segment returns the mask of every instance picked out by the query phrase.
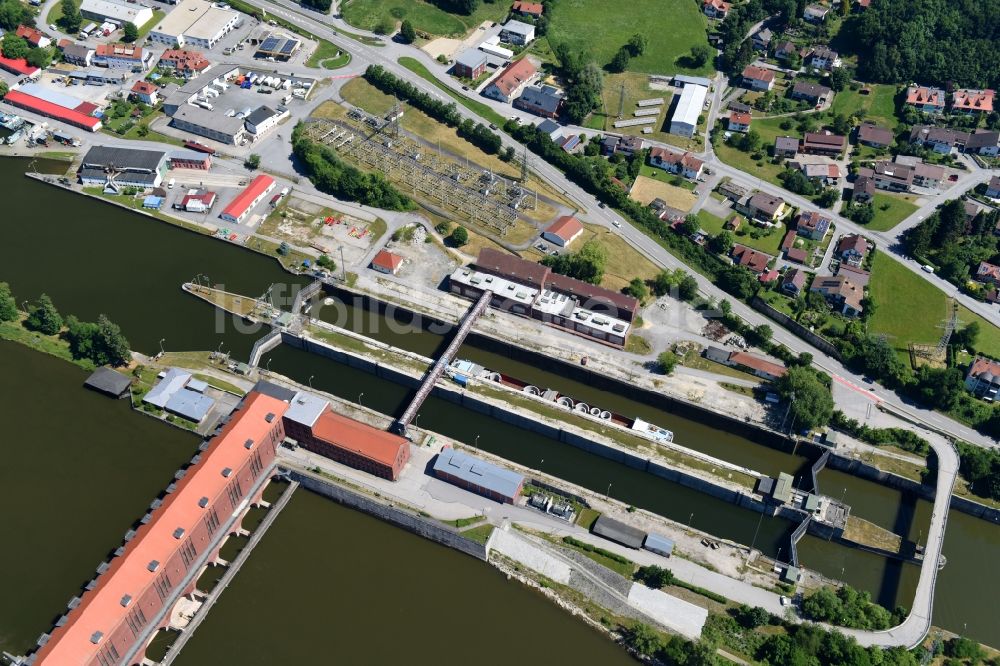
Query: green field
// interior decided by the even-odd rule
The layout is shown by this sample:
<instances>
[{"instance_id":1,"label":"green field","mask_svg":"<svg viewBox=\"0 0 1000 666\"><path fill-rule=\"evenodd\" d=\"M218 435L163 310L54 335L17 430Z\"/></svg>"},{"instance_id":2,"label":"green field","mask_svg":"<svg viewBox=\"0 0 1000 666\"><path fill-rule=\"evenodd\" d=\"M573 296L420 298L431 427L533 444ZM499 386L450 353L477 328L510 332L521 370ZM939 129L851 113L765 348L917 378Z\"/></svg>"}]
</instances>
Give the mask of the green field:
<instances>
[{"instance_id":1,"label":"green field","mask_svg":"<svg viewBox=\"0 0 1000 666\"><path fill-rule=\"evenodd\" d=\"M456 101L481 117L495 124L499 127L505 123L505 119L490 107L482 103L466 97L450 88L435 77L422 63L411 57L402 57L398 59L399 64L414 72L443 91Z\"/></svg>"},{"instance_id":2,"label":"green field","mask_svg":"<svg viewBox=\"0 0 1000 666\"><path fill-rule=\"evenodd\" d=\"M877 231L886 231L892 228L916 211L918 207L912 203L913 196L905 195L876 193L873 198L873 203L875 210L875 216L873 221L865 227ZM888 207L883 209L884 205Z\"/></svg>"},{"instance_id":3,"label":"green field","mask_svg":"<svg viewBox=\"0 0 1000 666\"><path fill-rule=\"evenodd\" d=\"M958 315L960 328L961 327L974 321L979 322L980 330L975 346L978 351L994 358L1000 358L1000 328L987 322L984 318L972 312L963 306L959 306L959 311Z\"/></svg>"},{"instance_id":4,"label":"green field","mask_svg":"<svg viewBox=\"0 0 1000 666\"><path fill-rule=\"evenodd\" d=\"M306 67L321 67L327 69L337 69L345 66L351 61L351 55L334 44L327 41L321 41L306 63Z\"/></svg>"},{"instance_id":5,"label":"green field","mask_svg":"<svg viewBox=\"0 0 1000 666\"><path fill-rule=\"evenodd\" d=\"M707 44L706 17L700 12L700 5L690 0L631 0L627 4L609 3L598 0L562 0L557 4L546 5L546 9L550 14L548 38L552 44L567 42L593 55L599 65L606 65L633 34L642 33L648 40L646 51L641 57L631 59L630 71L659 74L687 73L710 74L715 70L710 62L698 68L685 67L684 58L696 44Z\"/></svg>"},{"instance_id":6,"label":"green field","mask_svg":"<svg viewBox=\"0 0 1000 666\"><path fill-rule=\"evenodd\" d=\"M864 110L866 119L894 130L899 122L895 113L895 103L894 99L896 92L894 86L870 84L866 87L871 90L871 94L865 95L859 90L846 89L836 94L831 109L832 113L837 114L849 115L860 109Z\"/></svg>"},{"instance_id":7,"label":"green field","mask_svg":"<svg viewBox=\"0 0 1000 666\"><path fill-rule=\"evenodd\" d=\"M751 231L763 231L760 227L752 226L744 221L739 232L733 233L734 242L766 253L772 256L777 256L780 245L787 230L785 226L776 227L770 234L755 238L751 237ZM696 213L701 228L711 235L715 235L722 231L725 220L703 210Z\"/></svg>"},{"instance_id":8,"label":"green field","mask_svg":"<svg viewBox=\"0 0 1000 666\"><path fill-rule=\"evenodd\" d=\"M374 30L381 24L397 26L402 20L409 20L417 31L442 36L461 36L485 21L498 21L506 16L509 5L504 3L480 3L479 8L469 16L459 15L447 12L433 4L420 0L351 0L342 6L342 16L350 25L367 30Z\"/></svg>"}]
</instances>

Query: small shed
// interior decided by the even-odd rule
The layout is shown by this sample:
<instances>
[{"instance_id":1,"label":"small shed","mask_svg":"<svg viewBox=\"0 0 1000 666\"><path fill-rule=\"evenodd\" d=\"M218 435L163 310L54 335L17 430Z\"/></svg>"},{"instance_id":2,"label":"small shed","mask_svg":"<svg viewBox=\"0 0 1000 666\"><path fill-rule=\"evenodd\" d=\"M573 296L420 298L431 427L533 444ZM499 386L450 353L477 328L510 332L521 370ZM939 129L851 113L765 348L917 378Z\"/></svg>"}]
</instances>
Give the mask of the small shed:
<instances>
[{"instance_id":1,"label":"small shed","mask_svg":"<svg viewBox=\"0 0 1000 666\"><path fill-rule=\"evenodd\" d=\"M646 538L647 534L643 531L608 517L604 514L598 517L593 526L592 532L597 535L609 540L631 548L637 549L641 548Z\"/></svg>"},{"instance_id":2,"label":"small shed","mask_svg":"<svg viewBox=\"0 0 1000 666\"><path fill-rule=\"evenodd\" d=\"M670 557L675 543L671 540L655 533L649 533L646 538L642 548L666 557Z\"/></svg>"},{"instance_id":3,"label":"small shed","mask_svg":"<svg viewBox=\"0 0 1000 666\"><path fill-rule=\"evenodd\" d=\"M116 398L122 398L127 391L132 380L128 377L107 367L101 367L91 374L85 382L86 387Z\"/></svg>"},{"instance_id":4,"label":"small shed","mask_svg":"<svg viewBox=\"0 0 1000 666\"><path fill-rule=\"evenodd\" d=\"M788 566L783 572L781 578L783 582L798 583L801 577L801 572L799 568L794 566Z\"/></svg>"},{"instance_id":5,"label":"small shed","mask_svg":"<svg viewBox=\"0 0 1000 666\"><path fill-rule=\"evenodd\" d=\"M712 346L708 346L703 353L705 358L711 361L723 364L728 363L730 354L728 350L723 349Z\"/></svg>"},{"instance_id":6,"label":"small shed","mask_svg":"<svg viewBox=\"0 0 1000 666\"><path fill-rule=\"evenodd\" d=\"M143 203L143 208L150 209L158 210L162 207L163 199L159 197L153 195L149 195L144 198Z\"/></svg>"}]
</instances>

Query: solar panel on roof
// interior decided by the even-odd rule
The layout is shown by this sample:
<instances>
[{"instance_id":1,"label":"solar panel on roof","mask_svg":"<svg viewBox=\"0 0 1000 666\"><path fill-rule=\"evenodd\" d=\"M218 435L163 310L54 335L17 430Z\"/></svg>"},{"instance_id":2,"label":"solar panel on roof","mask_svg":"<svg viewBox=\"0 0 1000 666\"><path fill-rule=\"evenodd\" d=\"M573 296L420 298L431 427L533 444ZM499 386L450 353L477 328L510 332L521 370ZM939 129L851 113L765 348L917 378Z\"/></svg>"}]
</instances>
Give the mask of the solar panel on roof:
<instances>
[{"instance_id":1,"label":"solar panel on roof","mask_svg":"<svg viewBox=\"0 0 1000 666\"><path fill-rule=\"evenodd\" d=\"M288 40L281 46L280 53L284 55L287 55L292 53L298 44L297 40Z\"/></svg>"},{"instance_id":2,"label":"solar panel on roof","mask_svg":"<svg viewBox=\"0 0 1000 666\"><path fill-rule=\"evenodd\" d=\"M269 37L260 45L260 50L265 51L273 51L275 47L279 44L279 39L275 37Z\"/></svg>"}]
</instances>

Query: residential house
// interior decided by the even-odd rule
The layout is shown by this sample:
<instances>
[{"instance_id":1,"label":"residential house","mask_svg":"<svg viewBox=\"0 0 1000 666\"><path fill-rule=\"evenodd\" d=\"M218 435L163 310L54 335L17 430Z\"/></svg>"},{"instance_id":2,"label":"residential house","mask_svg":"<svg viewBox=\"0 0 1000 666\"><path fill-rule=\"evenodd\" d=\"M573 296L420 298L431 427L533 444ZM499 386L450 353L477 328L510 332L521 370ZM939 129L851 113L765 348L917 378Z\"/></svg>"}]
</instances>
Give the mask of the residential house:
<instances>
[{"instance_id":1,"label":"residential house","mask_svg":"<svg viewBox=\"0 0 1000 666\"><path fill-rule=\"evenodd\" d=\"M520 0L515 0L512 5L511 12L524 16L528 16L536 19L542 16L544 8L541 2L527 2Z\"/></svg>"},{"instance_id":2,"label":"residential house","mask_svg":"<svg viewBox=\"0 0 1000 666\"><path fill-rule=\"evenodd\" d=\"M962 151L972 136L967 131L924 125L917 125L912 128L910 134L910 142L931 149L940 154L948 154L954 151Z\"/></svg>"},{"instance_id":3,"label":"residential house","mask_svg":"<svg viewBox=\"0 0 1000 666\"><path fill-rule=\"evenodd\" d=\"M983 207L974 201L964 199L963 204L966 220L966 224L971 224L979 214L983 211Z\"/></svg>"},{"instance_id":4,"label":"residential house","mask_svg":"<svg viewBox=\"0 0 1000 666\"><path fill-rule=\"evenodd\" d=\"M752 117L749 113L735 112L731 112L728 120L727 127L729 131L742 132L747 132L750 127Z\"/></svg>"},{"instance_id":5,"label":"residential house","mask_svg":"<svg viewBox=\"0 0 1000 666\"><path fill-rule=\"evenodd\" d=\"M798 152L800 141L798 138L786 136L778 136L775 141L775 148L774 153L776 157L794 158Z\"/></svg>"},{"instance_id":6,"label":"residential house","mask_svg":"<svg viewBox=\"0 0 1000 666\"><path fill-rule=\"evenodd\" d=\"M829 87L810 82L801 81L796 83L791 90L790 97L796 100L803 100L813 104L819 104L825 101L831 93L831 89Z\"/></svg>"},{"instance_id":7,"label":"residential house","mask_svg":"<svg viewBox=\"0 0 1000 666\"><path fill-rule=\"evenodd\" d=\"M780 251L783 255L796 246L795 242L798 236L796 230L790 228L787 232L780 246Z\"/></svg>"},{"instance_id":8,"label":"residential house","mask_svg":"<svg viewBox=\"0 0 1000 666\"><path fill-rule=\"evenodd\" d=\"M728 110L732 112L747 113L751 113L752 109L749 105L736 101L731 101L727 106Z\"/></svg>"},{"instance_id":9,"label":"residential house","mask_svg":"<svg viewBox=\"0 0 1000 666\"><path fill-rule=\"evenodd\" d=\"M110 44L99 44L96 48L94 64L105 67L121 69L127 69L134 72L142 71L148 68L153 56L152 52L144 51L142 47L128 44L112 43Z\"/></svg>"},{"instance_id":10,"label":"residential house","mask_svg":"<svg viewBox=\"0 0 1000 666\"><path fill-rule=\"evenodd\" d=\"M404 262L403 257L384 249L378 252L371 262L370 267L374 270L381 273L396 275Z\"/></svg>"},{"instance_id":11,"label":"residential house","mask_svg":"<svg viewBox=\"0 0 1000 666\"><path fill-rule=\"evenodd\" d=\"M875 193L876 186L872 177L860 175L855 180L851 199L853 203L866 203L872 200Z\"/></svg>"},{"instance_id":12,"label":"residential house","mask_svg":"<svg viewBox=\"0 0 1000 666\"><path fill-rule=\"evenodd\" d=\"M936 165L920 162L915 165L913 173L913 185L919 187L930 189L938 189L946 173L944 168Z\"/></svg>"},{"instance_id":13,"label":"residential house","mask_svg":"<svg viewBox=\"0 0 1000 666\"><path fill-rule=\"evenodd\" d=\"M50 38L36 28L24 25L19 25L16 29L16 36L23 38L31 47L40 48L46 48L52 43Z\"/></svg>"},{"instance_id":14,"label":"residential house","mask_svg":"<svg viewBox=\"0 0 1000 666\"><path fill-rule=\"evenodd\" d=\"M817 241L822 241L830 230L832 222L830 218L822 215L816 211L807 211L800 214L796 223L796 233L806 238Z\"/></svg>"},{"instance_id":15,"label":"residential house","mask_svg":"<svg viewBox=\"0 0 1000 666\"><path fill-rule=\"evenodd\" d=\"M991 359L977 356L970 366L965 381L966 389L978 397L988 401L994 401L1000 389L1000 363Z\"/></svg>"},{"instance_id":16,"label":"residential house","mask_svg":"<svg viewBox=\"0 0 1000 666\"><path fill-rule=\"evenodd\" d=\"M798 49L793 42L786 40L776 44L773 52L776 59L783 62L787 61L794 54L798 53Z\"/></svg>"},{"instance_id":17,"label":"residential house","mask_svg":"<svg viewBox=\"0 0 1000 666\"><path fill-rule=\"evenodd\" d=\"M535 26L516 20L509 20L501 29L499 34L501 42L522 46L530 44L535 38Z\"/></svg>"},{"instance_id":18,"label":"residential house","mask_svg":"<svg viewBox=\"0 0 1000 666\"><path fill-rule=\"evenodd\" d=\"M817 278L811 286L810 291L822 294L830 304L846 316L853 317L860 315L863 311L862 301L864 297L863 289L844 276L838 275L836 276L825 276Z\"/></svg>"},{"instance_id":19,"label":"residential house","mask_svg":"<svg viewBox=\"0 0 1000 666\"><path fill-rule=\"evenodd\" d=\"M180 49L167 49L160 57L158 66L172 69L185 78L190 78L195 76L209 67L210 63L201 52L192 50Z\"/></svg>"},{"instance_id":20,"label":"residential house","mask_svg":"<svg viewBox=\"0 0 1000 666\"><path fill-rule=\"evenodd\" d=\"M885 160L876 162L873 170L862 168L859 172L859 176L873 177L876 188L892 192L907 192L912 188L914 173L912 167Z\"/></svg>"},{"instance_id":21,"label":"residential house","mask_svg":"<svg viewBox=\"0 0 1000 666\"><path fill-rule=\"evenodd\" d=\"M870 273L858 267L841 262L838 266L835 275L841 276L853 283L858 287L863 290L867 287L870 281Z\"/></svg>"},{"instance_id":22,"label":"residential house","mask_svg":"<svg viewBox=\"0 0 1000 666\"><path fill-rule=\"evenodd\" d=\"M945 108L945 91L939 88L913 85L908 87L906 95L905 104L913 107L922 112L935 115L943 113Z\"/></svg>"},{"instance_id":23,"label":"residential house","mask_svg":"<svg viewBox=\"0 0 1000 666\"><path fill-rule=\"evenodd\" d=\"M800 164L796 162L790 162L788 167L797 168L810 180L821 185L828 186L836 185L841 177L840 167L835 163L810 163Z\"/></svg>"},{"instance_id":24,"label":"residential house","mask_svg":"<svg viewBox=\"0 0 1000 666\"><path fill-rule=\"evenodd\" d=\"M760 67L753 65L749 65L742 71L742 77L743 85L751 90L758 91L767 91L773 88L775 77L775 72L769 69Z\"/></svg>"},{"instance_id":25,"label":"residential house","mask_svg":"<svg viewBox=\"0 0 1000 666\"><path fill-rule=\"evenodd\" d=\"M649 164L674 174L693 180L697 179L702 173L704 162L689 152L679 153L660 147L653 147L649 154Z\"/></svg>"},{"instance_id":26,"label":"residential house","mask_svg":"<svg viewBox=\"0 0 1000 666\"><path fill-rule=\"evenodd\" d=\"M734 264L745 267L755 274L760 274L767 270L769 262L774 258L771 256L740 244L735 244L730 254Z\"/></svg>"},{"instance_id":27,"label":"residential house","mask_svg":"<svg viewBox=\"0 0 1000 666\"><path fill-rule=\"evenodd\" d=\"M887 128L882 127L869 122L864 122L859 127L857 131L858 142L864 145L876 148L886 148L893 144L894 138L892 131Z\"/></svg>"},{"instance_id":28,"label":"residential house","mask_svg":"<svg viewBox=\"0 0 1000 666\"><path fill-rule=\"evenodd\" d=\"M1000 152L1000 131L980 129L976 129L969 136L964 149L966 153L974 153L986 156L997 156Z\"/></svg>"},{"instance_id":29,"label":"residential house","mask_svg":"<svg viewBox=\"0 0 1000 666\"><path fill-rule=\"evenodd\" d=\"M551 85L533 85L525 88L521 95L513 102L513 106L546 118L554 119L558 117L562 106L565 95L563 91Z\"/></svg>"},{"instance_id":30,"label":"residential house","mask_svg":"<svg viewBox=\"0 0 1000 666\"><path fill-rule=\"evenodd\" d=\"M983 283L987 283L1000 286L1000 266L995 265L984 261L981 261L976 272L975 280Z\"/></svg>"},{"instance_id":31,"label":"residential house","mask_svg":"<svg viewBox=\"0 0 1000 666\"><path fill-rule=\"evenodd\" d=\"M155 106L159 103L158 90L157 86L145 80L140 80L135 83L131 89L131 96L140 102L151 106Z\"/></svg>"},{"instance_id":32,"label":"residential house","mask_svg":"<svg viewBox=\"0 0 1000 666\"><path fill-rule=\"evenodd\" d=\"M803 270L796 268L785 271L780 288L785 293L793 297L798 297L804 288L807 280L807 273Z\"/></svg>"},{"instance_id":33,"label":"residential house","mask_svg":"<svg viewBox=\"0 0 1000 666\"><path fill-rule=\"evenodd\" d=\"M837 135L827 132L806 133L800 149L802 153L824 155L832 157L837 157L843 152L847 144L847 140L845 136Z\"/></svg>"},{"instance_id":34,"label":"residential house","mask_svg":"<svg viewBox=\"0 0 1000 666\"><path fill-rule=\"evenodd\" d=\"M994 199L1000 199L1000 176L992 176L985 192L985 196Z\"/></svg>"},{"instance_id":35,"label":"residential house","mask_svg":"<svg viewBox=\"0 0 1000 666\"><path fill-rule=\"evenodd\" d=\"M541 236L543 239L559 247L567 247L573 243L584 232L584 228L581 222L577 218L567 215L560 217L544 230Z\"/></svg>"},{"instance_id":36,"label":"residential house","mask_svg":"<svg viewBox=\"0 0 1000 666\"><path fill-rule=\"evenodd\" d=\"M809 251L804 248L791 248L786 253L786 260L807 266L809 259Z\"/></svg>"},{"instance_id":37,"label":"residential house","mask_svg":"<svg viewBox=\"0 0 1000 666\"><path fill-rule=\"evenodd\" d=\"M815 4L810 4L805 7L803 14L803 19L804 21L816 24L823 23L830 11L830 8L826 6Z\"/></svg>"},{"instance_id":38,"label":"residential house","mask_svg":"<svg viewBox=\"0 0 1000 666\"><path fill-rule=\"evenodd\" d=\"M838 242L836 249L836 254L837 258L851 266L859 267L861 266L868 251L868 244L866 239L862 236L858 234L848 234L841 237Z\"/></svg>"},{"instance_id":39,"label":"residential house","mask_svg":"<svg viewBox=\"0 0 1000 666\"><path fill-rule=\"evenodd\" d=\"M753 35L751 39L753 47L757 50L762 51L767 51L774 35L771 30L767 28L762 28Z\"/></svg>"},{"instance_id":40,"label":"residential house","mask_svg":"<svg viewBox=\"0 0 1000 666\"><path fill-rule=\"evenodd\" d=\"M175 204L175 208L194 213L204 213L209 211L214 205L217 200L217 193L209 191L196 189L190 189L179 204Z\"/></svg>"},{"instance_id":41,"label":"residential house","mask_svg":"<svg viewBox=\"0 0 1000 666\"><path fill-rule=\"evenodd\" d=\"M735 203L748 197L750 193L750 189L731 180L728 180L718 186L718 192L731 201Z\"/></svg>"},{"instance_id":42,"label":"residential house","mask_svg":"<svg viewBox=\"0 0 1000 666\"><path fill-rule=\"evenodd\" d=\"M840 65L839 54L835 51L826 46L818 46L813 48L804 59L804 64L809 67L819 70L829 71Z\"/></svg>"},{"instance_id":43,"label":"residential house","mask_svg":"<svg viewBox=\"0 0 1000 666\"><path fill-rule=\"evenodd\" d=\"M62 59L64 62L82 67L91 67L95 53L94 49L87 46L73 43L68 40L61 40L59 48L62 53Z\"/></svg>"},{"instance_id":44,"label":"residential house","mask_svg":"<svg viewBox=\"0 0 1000 666\"><path fill-rule=\"evenodd\" d=\"M786 205L784 200L780 197L760 192L758 192L749 199L747 206L751 216L757 219L768 223L772 223L779 219L784 213Z\"/></svg>"},{"instance_id":45,"label":"residential house","mask_svg":"<svg viewBox=\"0 0 1000 666\"><path fill-rule=\"evenodd\" d=\"M988 89L979 90L975 89L960 89L953 92L952 112L965 114L992 113L994 106L994 101L995 91Z\"/></svg>"},{"instance_id":46,"label":"residential house","mask_svg":"<svg viewBox=\"0 0 1000 666\"><path fill-rule=\"evenodd\" d=\"M720 0L704 0L703 5L703 13L710 18L719 19L724 19L728 14L731 8L731 3Z\"/></svg>"},{"instance_id":47,"label":"residential house","mask_svg":"<svg viewBox=\"0 0 1000 666\"><path fill-rule=\"evenodd\" d=\"M452 70L453 75L460 78L475 80L486 71L488 60L487 54L480 50L471 48L463 50L456 58Z\"/></svg>"},{"instance_id":48,"label":"residential house","mask_svg":"<svg viewBox=\"0 0 1000 666\"><path fill-rule=\"evenodd\" d=\"M508 103L513 101L521 90L533 80L537 74L536 68L528 58L523 58L510 64L483 90L483 95L502 102Z\"/></svg>"},{"instance_id":49,"label":"residential house","mask_svg":"<svg viewBox=\"0 0 1000 666\"><path fill-rule=\"evenodd\" d=\"M629 156L633 155L644 148L644 141L641 137L632 135L617 136L611 135L606 135L601 142L602 154L608 156L618 153L622 153Z\"/></svg>"}]
</instances>

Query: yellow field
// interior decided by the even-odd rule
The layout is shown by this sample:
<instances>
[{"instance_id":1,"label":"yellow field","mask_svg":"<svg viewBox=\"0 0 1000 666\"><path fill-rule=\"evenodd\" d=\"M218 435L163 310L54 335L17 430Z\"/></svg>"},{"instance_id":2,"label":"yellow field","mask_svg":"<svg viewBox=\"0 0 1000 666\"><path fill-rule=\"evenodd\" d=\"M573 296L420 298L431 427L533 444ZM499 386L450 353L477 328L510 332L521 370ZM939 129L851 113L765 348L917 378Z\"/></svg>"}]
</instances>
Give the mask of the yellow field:
<instances>
[{"instance_id":1,"label":"yellow field","mask_svg":"<svg viewBox=\"0 0 1000 666\"><path fill-rule=\"evenodd\" d=\"M655 199L660 198L670 206L686 213L692 209L697 199L693 193L685 189L644 176L638 176L630 192L630 198L643 204L647 205Z\"/></svg>"}]
</instances>

